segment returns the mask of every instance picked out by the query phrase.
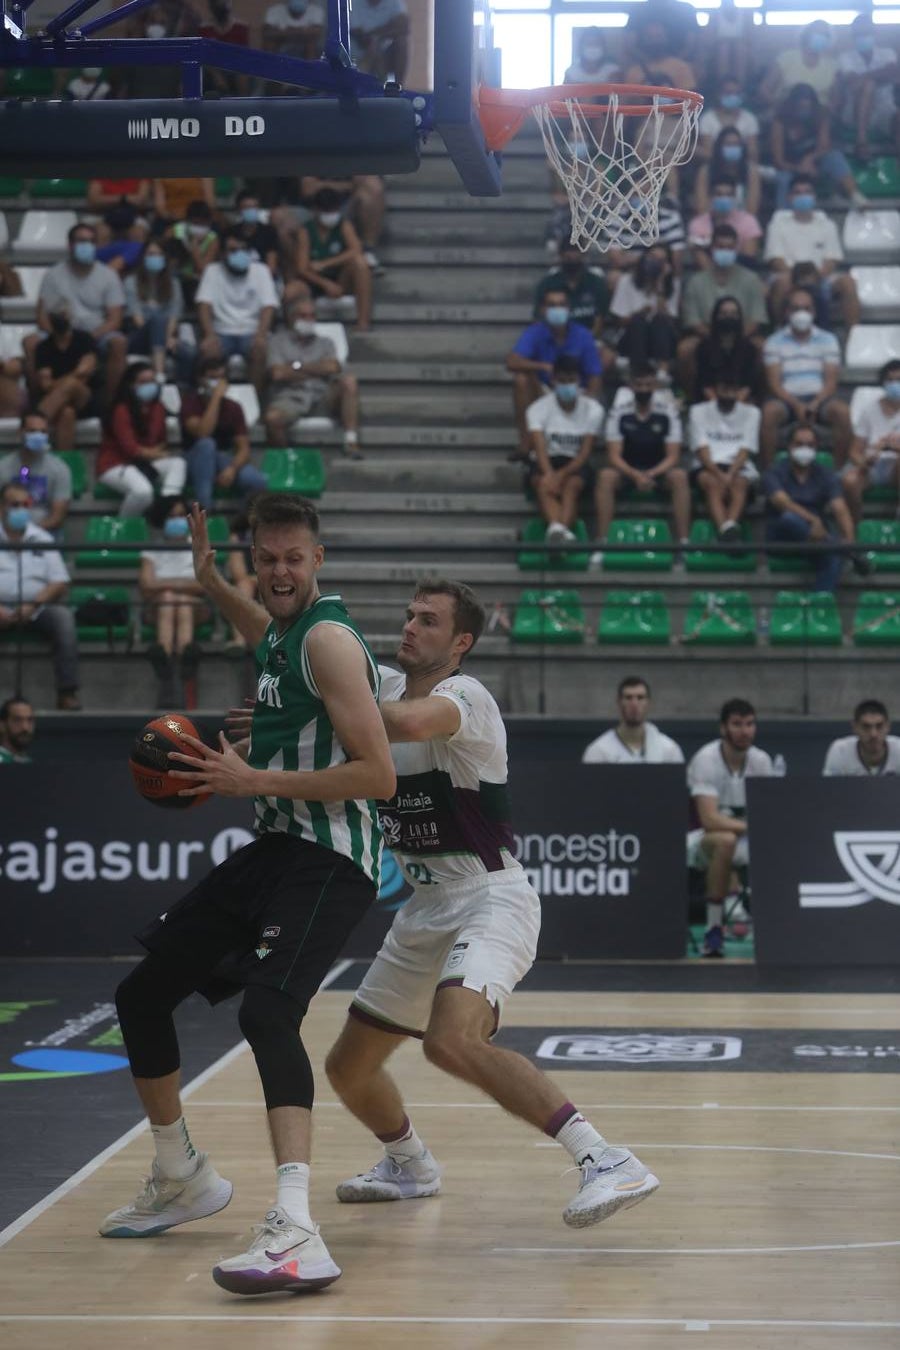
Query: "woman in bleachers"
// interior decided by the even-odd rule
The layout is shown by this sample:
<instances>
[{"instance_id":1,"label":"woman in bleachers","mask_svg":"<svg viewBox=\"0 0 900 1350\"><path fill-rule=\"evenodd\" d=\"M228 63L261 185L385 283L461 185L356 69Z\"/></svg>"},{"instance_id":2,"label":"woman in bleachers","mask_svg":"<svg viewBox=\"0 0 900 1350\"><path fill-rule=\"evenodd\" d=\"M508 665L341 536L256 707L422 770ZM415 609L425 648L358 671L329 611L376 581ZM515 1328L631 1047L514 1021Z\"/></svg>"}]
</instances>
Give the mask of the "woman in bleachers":
<instances>
[{"instance_id":1,"label":"woman in bleachers","mask_svg":"<svg viewBox=\"0 0 900 1350\"><path fill-rule=\"evenodd\" d=\"M758 165L749 155L747 145L741 133L734 126L726 126L719 132L714 143L710 160L699 167L694 188L694 205L696 214L701 215L710 210L711 188L724 180L734 184L738 209L758 218L761 199L761 186Z\"/></svg>"},{"instance_id":2,"label":"woman in bleachers","mask_svg":"<svg viewBox=\"0 0 900 1350\"><path fill-rule=\"evenodd\" d=\"M159 701L162 706L182 701L178 682L192 677L196 670L199 651L194 640L197 623L207 620L209 613L203 589L195 579L188 521L188 506L184 496L164 496L153 502L146 514L160 541L168 545L181 544L181 548L149 549L141 552L139 587L145 607L145 620L155 628L154 640L146 652L160 682Z\"/></svg>"},{"instance_id":3,"label":"woman in bleachers","mask_svg":"<svg viewBox=\"0 0 900 1350\"><path fill-rule=\"evenodd\" d=\"M675 273L672 251L668 245L658 243L643 252L633 272L623 274L617 283L610 306L610 314L625 327L618 342L619 354L632 366L652 364L660 375L667 376L675 357L679 333L678 320L680 283Z\"/></svg>"},{"instance_id":4,"label":"woman in bleachers","mask_svg":"<svg viewBox=\"0 0 900 1350\"><path fill-rule=\"evenodd\" d=\"M771 127L771 156L777 172L776 206L779 210L787 206L791 180L798 173L814 175L820 174L837 184L856 206L866 206L866 200L858 190L848 161L843 152L832 147L828 113L810 84L795 84L777 108Z\"/></svg>"},{"instance_id":5,"label":"woman in bleachers","mask_svg":"<svg viewBox=\"0 0 900 1350\"><path fill-rule=\"evenodd\" d=\"M764 374L758 345L744 335L744 318L742 308L738 300L730 296L723 296L716 302L712 311L709 333L701 339L696 349L695 360L696 377L690 398L691 403L710 401L715 397L715 386L721 379L733 383L740 391L740 401L757 402L762 396L764 388Z\"/></svg>"},{"instance_id":6,"label":"woman in bleachers","mask_svg":"<svg viewBox=\"0 0 900 1350\"><path fill-rule=\"evenodd\" d=\"M724 129L734 129L739 133L745 146L747 163L759 163L759 122L755 114L746 107L744 93L739 79L731 73L720 79L715 97L707 102L699 121L699 138L696 156L697 161L707 162L712 156L714 147Z\"/></svg>"},{"instance_id":7,"label":"woman in bleachers","mask_svg":"<svg viewBox=\"0 0 900 1350\"><path fill-rule=\"evenodd\" d=\"M178 341L178 332L184 309L183 293L180 281L175 275L164 245L160 240L152 239L144 247L134 272L125 278L126 311L131 324L128 340L129 352L149 356L157 378L164 383L166 375L166 358L170 353L176 361L176 377L179 383L185 383L190 379L192 363L196 350Z\"/></svg>"},{"instance_id":8,"label":"woman in bleachers","mask_svg":"<svg viewBox=\"0 0 900 1350\"><path fill-rule=\"evenodd\" d=\"M160 399L161 385L150 365L140 362L129 366L120 384L118 393L105 423L96 468L98 481L123 496L120 515L133 516L145 513L153 501L156 488L164 498L180 494L186 481L186 463L181 454L170 452L166 442L166 412Z\"/></svg>"}]
</instances>

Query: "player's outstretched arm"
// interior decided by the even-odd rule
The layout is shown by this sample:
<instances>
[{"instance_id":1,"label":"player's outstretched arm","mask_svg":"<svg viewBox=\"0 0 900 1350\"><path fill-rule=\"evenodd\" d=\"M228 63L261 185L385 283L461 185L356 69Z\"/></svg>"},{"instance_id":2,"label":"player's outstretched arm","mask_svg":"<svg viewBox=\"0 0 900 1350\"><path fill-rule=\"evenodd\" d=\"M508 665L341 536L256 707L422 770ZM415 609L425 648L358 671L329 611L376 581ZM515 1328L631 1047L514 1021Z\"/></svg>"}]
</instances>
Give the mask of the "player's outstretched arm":
<instances>
[{"instance_id":1,"label":"player's outstretched arm","mask_svg":"<svg viewBox=\"0 0 900 1350\"><path fill-rule=\"evenodd\" d=\"M269 623L269 616L263 607L243 594L223 577L216 566L216 552L210 543L207 524L207 513L195 503L189 516L195 576L198 582L229 623L233 625L248 644L254 647L262 640Z\"/></svg>"},{"instance_id":2,"label":"player's outstretched arm","mask_svg":"<svg viewBox=\"0 0 900 1350\"><path fill-rule=\"evenodd\" d=\"M380 709L389 741L393 743L418 742L434 739L448 739L460 729L461 715L458 705L450 699L437 694L423 698L400 701L381 702Z\"/></svg>"}]
</instances>

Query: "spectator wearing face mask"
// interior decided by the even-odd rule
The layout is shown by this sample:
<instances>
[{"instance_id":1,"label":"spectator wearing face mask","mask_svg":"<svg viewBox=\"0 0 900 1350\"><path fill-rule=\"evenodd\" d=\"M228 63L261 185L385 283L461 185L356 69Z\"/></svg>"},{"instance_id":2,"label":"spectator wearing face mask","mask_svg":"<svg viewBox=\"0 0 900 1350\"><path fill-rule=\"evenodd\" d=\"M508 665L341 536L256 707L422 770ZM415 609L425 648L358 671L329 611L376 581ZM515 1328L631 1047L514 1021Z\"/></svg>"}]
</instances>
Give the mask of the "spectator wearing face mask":
<instances>
[{"instance_id":1,"label":"spectator wearing face mask","mask_svg":"<svg viewBox=\"0 0 900 1350\"><path fill-rule=\"evenodd\" d=\"M900 360L892 359L883 365L878 376L881 396L863 407L853 423L853 436L847 464L842 475L843 488L853 517L857 521L861 518L863 494L867 486L890 487L896 492L900 487L900 380Z\"/></svg>"},{"instance_id":2,"label":"spectator wearing face mask","mask_svg":"<svg viewBox=\"0 0 900 1350\"><path fill-rule=\"evenodd\" d=\"M847 545L854 542L854 525L836 473L816 462L817 446L815 431L810 426L797 426L791 435L788 455L771 466L762 477L767 507L767 539L771 542L818 543L839 537ZM837 587L845 560L839 552L822 551L808 554L815 571L813 590L832 593ZM864 554L852 553L851 559L855 571L863 577L872 569Z\"/></svg>"},{"instance_id":3,"label":"spectator wearing face mask","mask_svg":"<svg viewBox=\"0 0 900 1350\"><path fill-rule=\"evenodd\" d=\"M274 277L279 274L279 240L277 232L273 227L262 219L263 214L257 194L246 188L238 194L236 201L236 221L233 228L241 237L251 256L252 261L261 262L267 266Z\"/></svg>"},{"instance_id":4,"label":"spectator wearing face mask","mask_svg":"<svg viewBox=\"0 0 900 1350\"><path fill-rule=\"evenodd\" d=\"M205 201L197 199L189 204L185 219L174 224L164 234L164 242L171 248L186 307L193 307L199 281L207 267L220 257L220 239L213 223L213 214Z\"/></svg>"},{"instance_id":5,"label":"spectator wearing face mask","mask_svg":"<svg viewBox=\"0 0 900 1350\"><path fill-rule=\"evenodd\" d=\"M716 385L722 377L737 389L740 402L757 402L762 398L764 390L764 376L759 346L745 335L742 309L738 300L731 296L723 296L716 301L712 311L708 332L699 340L694 353L695 378L690 399L693 404L714 399Z\"/></svg>"},{"instance_id":6,"label":"spectator wearing face mask","mask_svg":"<svg viewBox=\"0 0 900 1350\"><path fill-rule=\"evenodd\" d=\"M864 208L869 204L856 185L849 162L842 151L832 146L828 112L809 85L799 84L791 88L777 109L771 125L771 157L776 170L776 207L781 211L797 189L798 177L806 184L802 190L805 194L809 185L815 193L815 181L819 174L829 179L844 192L854 206Z\"/></svg>"},{"instance_id":7,"label":"spectator wearing face mask","mask_svg":"<svg viewBox=\"0 0 900 1350\"><path fill-rule=\"evenodd\" d=\"M773 318L781 314L788 292L792 288L791 271L799 264L812 265L816 268L818 300L823 307L828 307L834 297L839 303L844 324L849 327L859 322L860 310L856 286L850 274L838 270L843 254L835 222L823 212L816 209L815 184L807 174L798 174L791 180L790 209L774 212L767 229L764 254L773 277L769 292L769 307Z\"/></svg>"},{"instance_id":8,"label":"spectator wearing face mask","mask_svg":"<svg viewBox=\"0 0 900 1350\"><path fill-rule=\"evenodd\" d=\"M112 87L102 68L98 67L85 67L75 73L66 83L64 89L64 94L72 99L82 101L98 101L108 99L112 93Z\"/></svg>"},{"instance_id":9,"label":"spectator wearing face mask","mask_svg":"<svg viewBox=\"0 0 900 1350\"><path fill-rule=\"evenodd\" d=\"M837 85L839 120L841 127L854 133L855 141L854 154L865 161L872 153L870 138L873 133L881 138L890 137L895 109L893 88L900 79L897 50L889 43L878 39L879 30L873 23L871 14L863 13L854 18L848 34L849 44L838 58L839 81Z\"/></svg>"},{"instance_id":10,"label":"spectator wearing face mask","mask_svg":"<svg viewBox=\"0 0 900 1350\"><path fill-rule=\"evenodd\" d=\"M269 339L267 358L269 393L264 418L270 446L289 446L291 428L301 418L311 416L338 417L343 431L343 451L351 460L364 458L359 446L358 417L358 386L355 376L342 371L333 341L317 332L314 303L309 297L300 297L287 306L287 325L277 330Z\"/></svg>"},{"instance_id":11,"label":"spectator wearing face mask","mask_svg":"<svg viewBox=\"0 0 900 1350\"><path fill-rule=\"evenodd\" d=\"M756 228L752 231L739 229L739 234L750 239L758 238L762 232L757 219L761 201L761 184L758 165L748 157L746 144L738 131L732 127L725 127L714 142L710 161L700 166L694 187L694 206L697 214L701 215L713 209L713 202L718 190L725 188L734 201L733 210L743 212L742 219L751 221Z\"/></svg>"},{"instance_id":12,"label":"spectator wearing face mask","mask_svg":"<svg viewBox=\"0 0 900 1350\"><path fill-rule=\"evenodd\" d=\"M752 338L766 322L765 294L761 282L754 272L738 262L738 243L736 231L732 225L724 223L715 226L711 247L706 251L707 265L693 273L685 287L681 310L682 324L686 334L678 344L678 357L683 387L692 388L696 381L696 352L700 340L709 335L713 309L719 299L730 297L738 301L743 318L744 336Z\"/></svg>"},{"instance_id":13,"label":"spectator wearing face mask","mask_svg":"<svg viewBox=\"0 0 900 1350\"><path fill-rule=\"evenodd\" d=\"M198 364L196 388L183 391L180 414L186 461L196 500L206 511L211 508L216 489L222 492L235 488L246 499L267 487L265 476L251 463L249 436L242 407L238 402L227 397L228 383L224 358L213 355L202 359Z\"/></svg>"},{"instance_id":14,"label":"spectator wearing face mask","mask_svg":"<svg viewBox=\"0 0 900 1350\"><path fill-rule=\"evenodd\" d=\"M210 264L204 272L196 297L198 319L202 337L201 354L205 357L214 356L226 362L238 355L246 361L250 380L260 391L264 382L266 346L278 300L271 273L264 263L253 261L241 235L232 229L225 234L222 261Z\"/></svg>"},{"instance_id":15,"label":"spectator wearing face mask","mask_svg":"<svg viewBox=\"0 0 900 1350\"><path fill-rule=\"evenodd\" d=\"M598 338L610 305L610 291L602 269L587 266L581 249L576 245L567 242L561 246L558 267L547 274L538 284L535 295L534 316L536 320L542 315L545 296L551 292L565 292L571 321L583 325Z\"/></svg>"},{"instance_id":16,"label":"spectator wearing face mask","mask_svg":"<svg viewBox=\"0 0 900 1350\"><path fill-rule=\"evenodd\" d=\"M657 377L649 365L634 365L629 380L633 401L611 411L606 432L607 467L601 469L597 477L595 500L596 520L596 550L591 559L591 566L601 566L609 528L614 515L616 498L620 494L651 491L671 499L676 536L683 545L687 542L690 528L690 495L687 475L680 465L682 449L682 428L675 409L654 405Z\"/></svg>"},{"instance_id":17,"label":"spectator wearing face mask","mask_svg":"<svg viewBox=\"0 0 900 1350\"><path fill-rule=\"evenodd\" d=\"M311 289L314 296L337 302L352 295L355 299L357 332L367 332L371 323L372 283L371 271L365 260L360 238L351 222L342 215L340 195L330 189L321 189L314 199L312 217L299 227L295 270L297 277Z\"/></svg>"},{"instance_id":18,"label":"spectator wearing face mask","mask_svg":"<svg viewBox=\"0 0 900 1350\"><path fill-rule=\"evenodd\" d=\"M675 273L671 249L664 245L657 243L642 253L632 275L626 272L617 282L610 308L611 315L622 322L624 329L618 343L619 355L634 366L652 363L660 374L668 375L676 353L678 337L678 314L681 285Z\"/></svg>"},{"instance_id":19,"label":"spectator wearing face mask","mask_svg":"<svg viewBox=\"0 0 900 1350\"><path fill-rule=\"evenodd\" d=\"M263 46L266 51L306 59L314 59L320 56L325 25L325 7L316 0L282 0L266 9L263 22Z\"/></svg>"},{"instance_id":20,"label":"spectator wearing face mask","mask_svg":"<svg viewBox=\"0 0 900 1350\"><path fill-rule=\"evenodd\" d=\"M600 402L580 392L578 359L573 356L561 355L554 362L551 390L527 407L526 419L530 440L530 454L525 474L527 484L534 492L540 513L547 526L545 538L548 543L573 542L576 536L571 528L579 514L579 501L593 486L592 455L603 427L604 412Z\"/></svg>"},{"instance_id":21,"label":"spectator wearing face mask","mask_svg":"<svg viewBox=\"0 0 900 1350\"><path fill-rule=\"evenodd\" d=\"M567 84L576 83L603 83L618 82L621 72L619 64L607 54L603 31L596 27L589 27L576 34L576 45L577 51L573 63L565 72L563 82Z\"/></svg>"},{"instance_id":22,"label":"spectator wearing face mask","mask_svg":"<svg viewBox=\"0 0 900 1350\"><path fill-rule=\"evenodd\" d=\"M72 492L72 478L68 465L52 452L47 418L39 412L31 411L24 414L21 421L21 439L19 448L0 459L0 486L16 481L28 490L31 518L34 524L56 537L64 524L71 504Z\"/></svg>"},{"instance_id":23,"label":"spectator wearing face mask","mask_svg":"<svg viewBox=\"0 0 900 1350\"><path fill-rule=\"evenodd\" d=\"M166 440L166 413L160 398L161 386L149 364L138 362L130 365L123 377L118 394L106 422L96 465L97 480L122 495L121 516L143 515L154 500L154 488L158 486L161 496L179 495L184 487L187 467L182 455L170 453Z\"/></svg>"},{"instance_id":24,"label":"spectator wearing face mask","mask_svg":"<svg viewBox=\"0 0 900 1350\"><path fill-rule=\"evenodd\" d=\"M122 277L136 265L148 233L147 223L140 218L136 209L128 203L114 205L105 213L102 221L97 227L97 257L99 261L108 265Z\"/></svg>"},{"instance_id":25,"label":"spectator wearing face mask","mask_svg":"<svg viewBox=\"0 0 900 1350\"><path fill-rule=\"evenodd\" d=\"M250 31L248 25L234 18L231 0L208 0L210 22L197 26L197 36L237 46L250 47ZM226 96L243 95L250 91L247 75L219 70L214 67L206 67L204 73L204 85Z\"/></svg>"},{"instance_id":26,"label":"spectator wearing face mask","mask_svg":"<svg viewBox=\"0 0 900 1350\"><path fill-rule=\"evenodd\" d=\"M737 248L736 260L742 264L752 266L758 254L763 233L761 225L754 215L739 206L735 184L725 177L713 183L709 209L691 220L689 227L689 241L694 251L693 260L696 267L705 268L710 266L709 250L716 229L722 225L731 227L735 233Z\"/></svg>"},{"instance_id":27,"label":"spectator wearing face mask","mask_svg":"<svg viewBox=\"0 0 900 1350\"><path fill-rule=\"evenodd\" d=\"M60 553L54 548L52 536L32 522L29 489L17 479L0 488L0 543L26 546L19 551L0 549L0 629L36 631L51 643L58 709L68 711L80 711L77 639L73 613L64 602L70 578Z\"/></svg>"},{"instance_id":28,"label":"spectator wearing face mask","mask_svg":"<svg viewBox=\"0 0 900 1350\"><path fill-rule=\"evenodd\" d=\"M89 332L73 328L67 309L63 308L49 313L50 333L37 344L34 355L36 392L39 399L38 408L48 422L56 449L68 451L76 446L77 419L96 415L95 389L98 368L97 343Z\"/></svg>"},{"instance_id":29,"label":"spectator wearing face mask","mask_svg":"<svg viewBox=\"0 0 900 1350\"><path fill-rule=\"evenodd\" d=\"M167 356L175 360L177 381L184 384L189 378L194 348L179 340L179 327L184 311L183 293L163 243L152 238L144 247L137 268L125 281L126 306L131 326L129 337L129 353L150 357L157 380L165 382Z\"/></svg>"},{"instance_id":30,"label":"spectator wearing face mask","mask_svg":"<svg viewBox=\"0 0 900 1350\"><path fill-rule=\"evenodd\" d=\"M701 164L712 158L714 146L725 129L737 131L745 150L746 161L755 165L759 163L759 120L746 106L741 81L733 74L725 74L719 80L714 98L707 101L699 121L699 137L696 157ZM729 163L737 162L729 157Z\"/></svg>"},{"instance_id":31,"label":"spectator wearing face mask","mask_svg":"<svg viewBox=\"0 0 900 1350\"><path fill-rule=\"evenodd\" d=\"M204 590L195 579L186 500L181 495L158 498L147 511L147 518L159 535L160 541L173 547L143 550L141 554L139 586L145 609L145 618L154 627L154 639L146 652L159 682L158 704L162 707L178 706L184 702L183 682L195 676L200 653L194 639L197 624L209 617Z\"/></svg>"},{"instance_id":32,"label":"spectator wearing face mask","mask_svg":"<svg viewBox=\"0 0 900 1350\"><path fill-rule=\"evenodd\" d=\"M529 405L542 396L550 386L556 360L563 355L575 357L578 367L578 382L581 389L595 399L599 393L602 367L592 335L585 327L572 321L566 291L545 292L541 318L526 328L517 341L506 362L507 369L514 377L513 391L514 411L520 448L510 459L527 459L531 450L526 414Z\"/></svg>"},{"instance_id":33,"label":"spectator wearing face mask","mask_svg":"<svg viewBox=\"0 0 900 1350\"><path fill-rule=\"evenodd\" d=\"M181 75L177 66L146 66L136 63L118 68L115 95L134 99L181 98ZM126 36L155 40L180 35L195 34L199 21L197 11L189 4L179 4L176 10L158 0L155 4L148 6L135 15L126 29Z\"/></svg>"},{"instance_id":34,"label":"spectator wearing face mask","mask_svg":"<svg viewBox=\"0 0 900 1350\"><path fill-rule=\"evenodd\" d=\"M740 388L724 375L716 383L713 399L692 406L689 415L689 442L692 455L691 477L703 494L709 514L722 541L734 543L741 539L739 524L752 491L759 477L755 462L759 451L760 414L758 407L739 401Z\"/></svg>"},{"instance_id":35,"label":"spectator wearing face mask","mask_svg":"<svg viewBox=\"0 0 900 1350\"><path fill-rule=\"evenodd\" d=\"M394 78L402 82L405 76L408 58L409 18L405 0L354 0L351 30L351 52L360 69L381 79Z\"/></svg>"},{"instance_id":36,"label":"spectator wearing face mask","mask_svg":"<svg viewBox=\"0 0 900 1350\"><path fill-rule=\"evenodd\" d=\"M763 462L769 464L774 453L779 428L788 421L810 426L816 423L828 425L833 432L835 456L841 464L849 448L850 434L849 407L837 394L841 365L841 351L836 337L814 325L814 302L809 292L795 288L788 297L786 325L767 338L762 351L770 397L763 405L761 443Z\"/></svg>"},{"instance_id":37,"label":"spectator wearing face mask","mask_svg":"<svg viewBox=\"0 0 900 1350\"><path fill-rule=\"evenodd\" d=\"M825 20L816 20L803 28L798 45L785 47L776 57L774 63L759 90L763 101L770 104L782 93L799 84L810 86L821 101L828 104L837 76L837 62L833 53L833 40L831 28Z\"/></svg>"},{"instance_id":38,"label":"spectator wearing face mask","mask_svg":"<svg viewBox=\"0 0 900 1350\"><path fill-rule=\"evenodd\" d=\"M126 340L121 330L124 316L124 293L120 279L112 269L97 260L96 232L92 226L80 222L72 227L68 236L68 257L48 269L41 283L37 311L37 327L45 333L51 332L51 314L67 312L73 327L90 334L105 364L106 391L111 394L117 387L125 367L127 348ZM26 358L34 380L36 349L42 338L39 332L25 339Z\"/></svg>"}]
</instances>

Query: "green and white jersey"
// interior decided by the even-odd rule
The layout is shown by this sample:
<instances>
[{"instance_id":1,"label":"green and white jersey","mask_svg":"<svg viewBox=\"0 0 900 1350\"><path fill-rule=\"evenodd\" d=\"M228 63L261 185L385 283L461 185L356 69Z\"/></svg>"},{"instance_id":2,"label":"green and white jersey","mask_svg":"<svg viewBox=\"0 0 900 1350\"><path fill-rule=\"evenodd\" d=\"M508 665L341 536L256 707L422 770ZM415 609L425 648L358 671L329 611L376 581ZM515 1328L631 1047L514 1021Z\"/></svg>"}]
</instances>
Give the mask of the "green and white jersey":
<instances>
[{"instance_id":1,"label":"green and white jersey","mask_svg":"<svg viewBox=\"0 0 900 1350\"><path fill-rule=\"evenodd\" d=\"M257 769L292 771L319 771L346 762L348 757L338 740L315 681L307 653L307 638L316 624L328 623L347 629L357 638L366 656L372 693L377 699L380 683L378 666L366 642L338 596L321 596L280 635L272 622L255 652L260 672L252 720L249 764ZM380 873L381 838L374 801L362 799L328 803L261 796L255 797L255 828L257 833L283 832L315 842L352 860L378 886Z\"/></svg>"},{"instance_id":2,"label":"green and white jersey","mask_svg":"<svg viewBox=\"0 0 900 1350\"><path fill-rule=\"evenodd\" d=\"M7 764L23 764L32 762L28 756L17 754L4 746L0 746L0 765Z\"/></svg>"}]
</instances>

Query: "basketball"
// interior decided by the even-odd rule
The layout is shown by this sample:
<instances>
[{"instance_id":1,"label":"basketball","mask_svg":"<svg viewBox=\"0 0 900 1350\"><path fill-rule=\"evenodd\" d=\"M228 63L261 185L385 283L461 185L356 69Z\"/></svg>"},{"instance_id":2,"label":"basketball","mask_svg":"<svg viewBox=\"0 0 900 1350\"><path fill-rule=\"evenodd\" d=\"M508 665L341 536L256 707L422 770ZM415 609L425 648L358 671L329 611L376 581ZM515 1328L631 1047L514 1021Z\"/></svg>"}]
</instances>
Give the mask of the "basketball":
<instances>
[{"instance_id":1,"label":"basketball","mask_svg":"<svg viewBox=\"0 0 900 1350\"><path fill-rule=\"evenodd\" d=\"M183 736L188 735L203 740L200 731L186 716L174 713L166 713L148 722L136 736L129 759L129 765L137 790L145 800L155 805L170 809L187 809L208 800L212 794L208 793L192 797L181 797L177 794L187 784L182 780L169 776L169 754L174 751L192 754L194 749L183 741Z\"/></svg>"}]
</instances>

